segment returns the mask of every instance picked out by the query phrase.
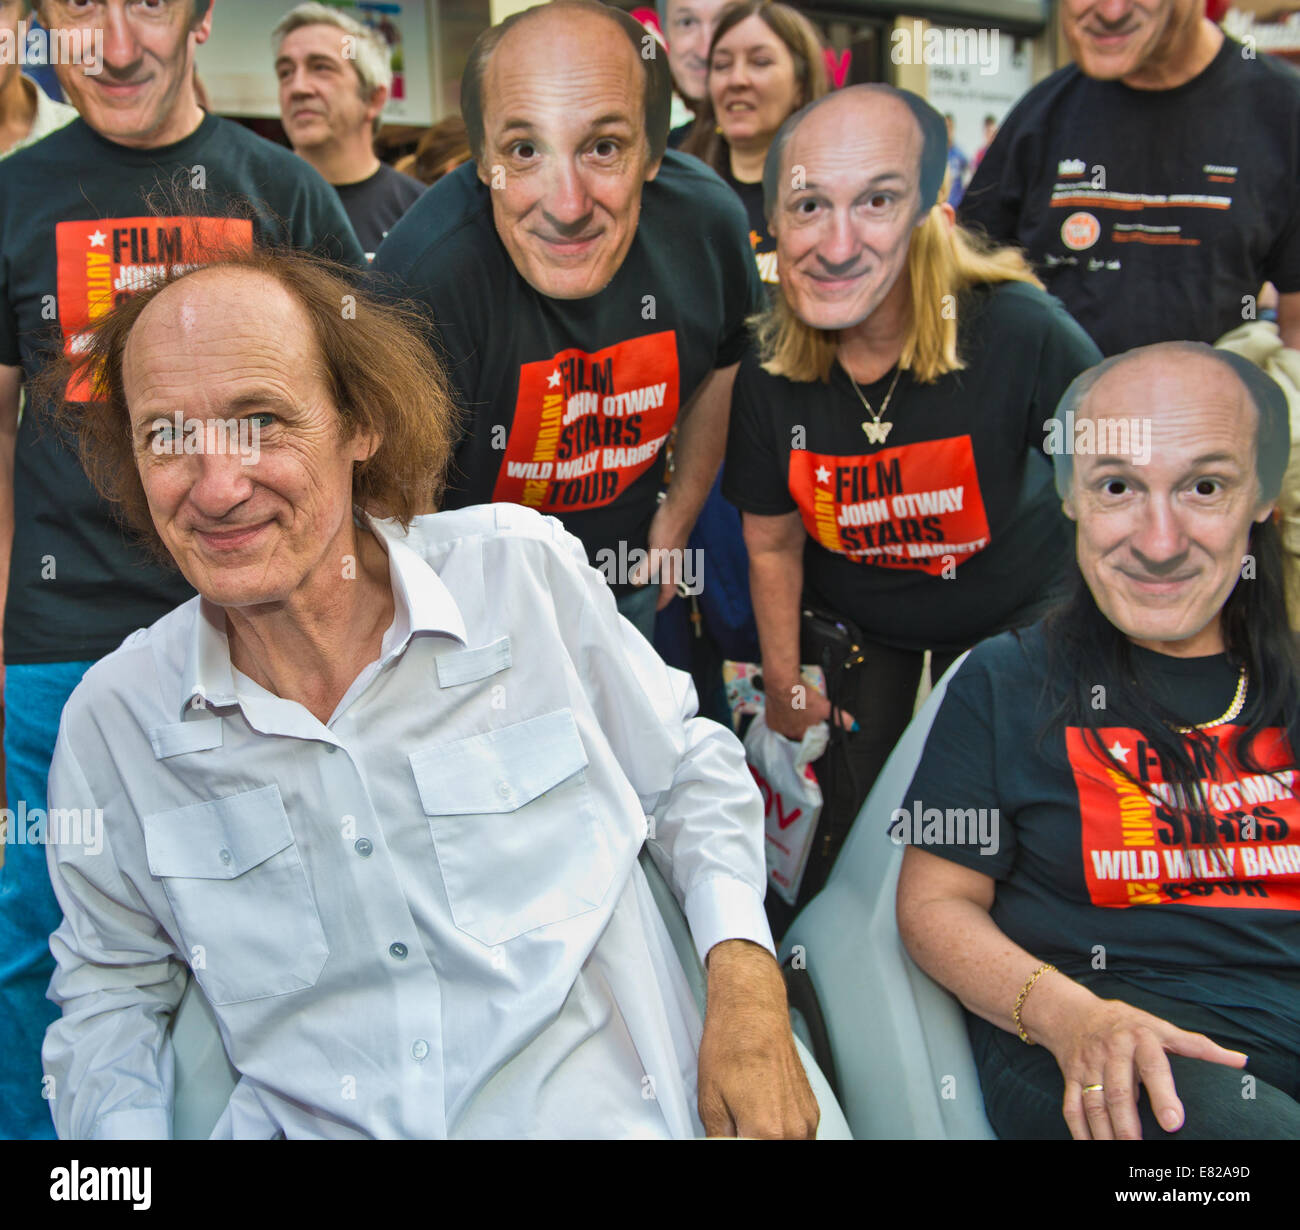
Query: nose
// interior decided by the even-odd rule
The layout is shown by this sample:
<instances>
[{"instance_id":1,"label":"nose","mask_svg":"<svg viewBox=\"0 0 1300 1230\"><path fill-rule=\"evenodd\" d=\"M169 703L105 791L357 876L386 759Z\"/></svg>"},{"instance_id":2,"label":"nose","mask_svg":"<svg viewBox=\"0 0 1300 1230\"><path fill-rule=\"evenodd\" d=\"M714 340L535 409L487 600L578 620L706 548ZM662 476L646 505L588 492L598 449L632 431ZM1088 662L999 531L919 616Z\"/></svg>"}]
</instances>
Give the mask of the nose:
<instances>
[{"instance_id":1,"label":"nose","mask_svg":"<svg viewBox=\"0 0 1300 1230\"><path fill-rule=\"evenodd\" d=\"M310 78L305 69L305 65L293 65L289 73L282 81L282 89L286 91L291 98L299 98L312 94Z\"/></svg>"},{"instance_id":2,"label":"nose","mask_svg":"<svg viewBox=\"0 0 1300 1230\"><path fill-rule=\"evenodd\" d=\"M1190 542L1177 512L1165 498L1153 497L1144 503L1139 526L1129 539L1129 546L1134 558L1149 575L1156 577L1172 574L1182 567L1188 556Z\"/></svg>"},{"instance_id":3,"label":"nose","mask_svg":"<svg viewBox=\"0 0 1300 1230\"><path fill-rule=\"evenodd\" d=\"M109 5L103 17L103 49L104 63L110 73L128 77L142 58L142 51L131 22L122 5Z\"/></svg>"},{"instance_id":4,"label":"nose","mask_svg":"<svg viewBox=\"0 0 1300 1230\"><path fill-rule=\"evenodd\" d=\"M827 272L833 275L848 272L856 262L860 246L848 211L837 208L831 211L817 249L819 259Z\"/></svg>"},{"instance_id":5,"label":"nose","mask_svg":"<svg viewBox=\"0 0 1300 1230\"><path fill-rule=\"evenodd\" d=\"M188 494L189 502L206 522L215 522L227 517L253 494L254 482L250 471L255 467L243 464L243 460L236 450L226 451L217 446L186 459L193 467L193 481Z\"/></svg>"},{"instance_id":6,"label":"nose","mask_svg":"<svg viewBox=\"0 0 1300 1230\"><path fill-rule=\"evenodd\" d=\"M563 234L580 232L586 225L593 211L593 203L580 169L571 160L560 158L554 161L548 177L542 201L542 211L552 227Z\"/></svg>"},{"instance_id":7,"label":"nose","mask_svg":"<svg viewBox=\"0 0 1300 1230\"><path fill-rule=\"evenodd\" d=\"M1092 12L1107 26L1112 27L1121 25L1127 18L1132 7L1132 0L1097 0Z\"/></svg>"}]
</instances>

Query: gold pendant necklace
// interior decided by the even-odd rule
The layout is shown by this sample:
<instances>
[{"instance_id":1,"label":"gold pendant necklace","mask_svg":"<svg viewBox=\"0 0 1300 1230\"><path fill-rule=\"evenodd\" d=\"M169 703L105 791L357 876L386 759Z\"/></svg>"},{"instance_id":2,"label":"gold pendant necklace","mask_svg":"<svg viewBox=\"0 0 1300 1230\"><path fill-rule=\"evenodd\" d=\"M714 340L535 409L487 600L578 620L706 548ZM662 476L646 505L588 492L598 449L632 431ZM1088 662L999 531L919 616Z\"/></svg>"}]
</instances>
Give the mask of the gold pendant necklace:
<instances>
[{"instance_id":1,"label":"gold pendant necklace","mask_svg":"<svg viewBox=\"0 0 1300 1230\"><path fill-rule=\"evenodd\" d=\"M883 444L893 426L891 422L881 422L887 410L901 373L901 364L896 369L894 378L881 406L879 413L875 412L863 394L852 374L844 367L854 389L867 412L872 418L872 422L862 421L861 426L870 443Z\"/></svg>"},{"instance_id":2,"label":"gold pendant necklace","mask_svg":"<svg viewBox=\"0 0 1300 1230\"><path fill-rule=\"evenodd\" d=\"M1234 720L1243 711L1248 688L1248 671L1244 665L1241 670L1236 690L1231 703L1223 715L1213 720L1189 726L1176 726L1171 724L1171 728L1177 733L1184 735L1190 734L1196 731L1208 729Z\"/></svg>"}]
</instances>

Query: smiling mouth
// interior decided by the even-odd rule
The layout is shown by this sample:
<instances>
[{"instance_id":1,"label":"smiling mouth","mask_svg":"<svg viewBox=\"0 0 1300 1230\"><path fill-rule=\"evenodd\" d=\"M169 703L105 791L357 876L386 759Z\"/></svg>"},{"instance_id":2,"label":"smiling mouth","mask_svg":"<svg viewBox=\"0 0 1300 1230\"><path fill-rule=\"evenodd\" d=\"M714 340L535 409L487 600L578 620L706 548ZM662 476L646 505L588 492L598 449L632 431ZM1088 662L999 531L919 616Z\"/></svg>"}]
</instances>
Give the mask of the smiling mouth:
<instances>
[{"instance_id":1,"label":"smiling mouth","mask_svg":"<svg viewBox=\"0 0 1300 1230\"><path fill-rule=\"evenodd\" d=\"M1162 578L1141 574L1134 574L1123 569L1119 569L1120 574L1131 584L1143 591L1159 595L1177 591L1196 579L1199 574L1195 573Z\"/></svg>"},{"instance_id":2,"label":"smiling mouth","mask_svg":"<svg viewBox=\"0 0 1300 1230\"><path fill-rule=\"evenodd\" d=\"M218 553L235 551L251 543L272 522L264 521L253 525L236 527L231 529L211 531L196 530L195 534L205 548Z\"/></svg>"},{"instance_id":3,"label":"smiling mouth","mask_svg":"<svg viewBox=\"0 0 1300 1230\"><path fill-rule=\"evenodd\" d=\"M534 232L536 238L542 242L549 250L560 255L574 255L586 253L601 236L604 232L598 231L589 235L572 238L561 238Z\"/></svg>"},{"instance_id":4,"label":"smiling mouth","mask_svg":"<svg viewBox=\"0 0 1300 1230\"><path fill-rule=\"evenodd\" d=\"M735 100L726 104L724 108L724 113L752 112L757 110L756 105L747 101L741 100Z\"/></svg>"}]
</instances>

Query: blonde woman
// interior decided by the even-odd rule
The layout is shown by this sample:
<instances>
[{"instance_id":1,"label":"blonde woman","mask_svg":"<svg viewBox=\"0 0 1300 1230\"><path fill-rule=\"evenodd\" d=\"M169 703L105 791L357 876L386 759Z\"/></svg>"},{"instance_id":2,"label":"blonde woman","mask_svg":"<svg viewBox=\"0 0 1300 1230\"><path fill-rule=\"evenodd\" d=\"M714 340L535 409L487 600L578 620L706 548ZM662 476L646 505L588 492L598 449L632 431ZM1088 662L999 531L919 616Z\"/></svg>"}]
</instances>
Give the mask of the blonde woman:
<instances>
[{"instance_id":1,"label":"blonde woman","mask_svg":"<svg viewBox=\"0 0 1300 1230\"><path fill-rule=\"evenodd\" d=\"M1053 598L1068 557L1068 539L1045 453L1045 425L1071 378L1101 357L1094 344L1040 284L1015 250L989 250L954 225L952 207L942 204L947 145L944 119L918 96L883 85L861 85L831 95L790 117L773 142L764 171L765 204L778 247L782 294L756 322L757 349L742 362L734 395L723 493L742 510L772 730L793 739L834 712L833 730L845 732L818 765L828 801L801 892L801 902L817 891L879 769L910 718L925 653L931 651L935 676L977 640L1035 619ZM846 670L834 648L826 656L831 697L801 687L798 666L828 641L810 636L805 610L819 610L847 628L846 642L857 645Z\"/></svg>"}]
</instances>

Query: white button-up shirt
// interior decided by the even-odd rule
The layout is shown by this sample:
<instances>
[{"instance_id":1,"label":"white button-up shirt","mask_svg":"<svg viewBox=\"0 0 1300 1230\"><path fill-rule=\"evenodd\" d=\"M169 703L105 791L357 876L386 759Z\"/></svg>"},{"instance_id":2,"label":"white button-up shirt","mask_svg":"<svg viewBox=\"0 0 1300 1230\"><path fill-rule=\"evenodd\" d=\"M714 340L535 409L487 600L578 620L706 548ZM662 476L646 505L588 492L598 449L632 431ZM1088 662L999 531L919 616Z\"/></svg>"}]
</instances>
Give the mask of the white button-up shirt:
<instances>
[{"instance_id":1,"label":"white button-up shirt","mask_svg":"<svg viewBox=\"0 0 1300 1230\"><path fill-rule=\"evenodd\" d=\"M390 522L369 522L388 552L396 611L377 660L362 670L326 724L232 668L223 611L198 597L132 637L89 671L66 707L50 774L49 808L103 810L103 844L49 844L50 873L66 918L50 940L58 965L49 994L63 1009L42 1050L60 1137L168 1137L174 1066L167 1027L191 969L213 1007L239 1083L213 1135L310 1137L699 1136L695 1097L700 1015L636 855L645 840L683 905L700 954L729 937L773 947L761 905L765 879L761 803L733 733L695 715L695 692L617 612L611 591L560 523L512 505L489 505L418 518L407 535Z\"/></svg>"}]
</instances>

